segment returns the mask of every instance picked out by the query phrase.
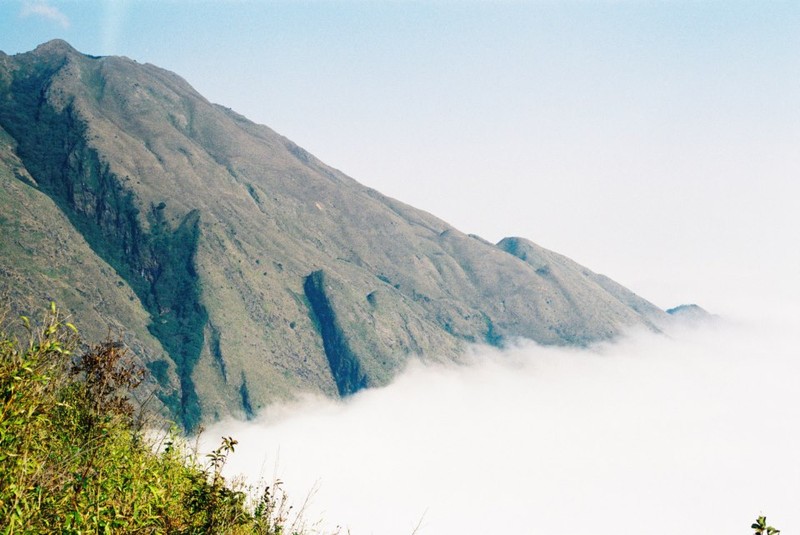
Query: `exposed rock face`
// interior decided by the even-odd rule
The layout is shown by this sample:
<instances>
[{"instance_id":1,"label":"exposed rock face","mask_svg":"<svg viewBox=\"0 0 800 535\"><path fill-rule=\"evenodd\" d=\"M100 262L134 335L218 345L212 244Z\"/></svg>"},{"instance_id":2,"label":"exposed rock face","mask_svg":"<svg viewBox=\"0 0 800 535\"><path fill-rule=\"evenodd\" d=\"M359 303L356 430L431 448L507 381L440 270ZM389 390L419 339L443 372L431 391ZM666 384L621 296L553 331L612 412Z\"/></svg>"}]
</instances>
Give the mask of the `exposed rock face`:
<instances>
[{"instance_id":1,"label":"exposed rock face","mask_svg":"<svg viewBox=\"0 0 800 535\"><path fill-rule=\"evenodd\" d=\"M455 359L466 343L502 344L504 340L522 336L546 344L583 344L615 336L628 326L643 325L655 329L668 315L621 286L527 240L508 238L495 245L462 233L437 218L364 187L266 127L257 125L228 109L209 103L176 74L119 57L85 57L61 41L52 41L27 54L0 55L0 174L3 186L0 279L11 291L24 282L27 292L40 297L52 293L81 318L98 319L123 331L161 385L160 397L189 429L202 420L230 415L247 417L269 402L304 390L344 396L365 387L385 384L412 354L438 359ZM59 275L43 276L55 261Z\"/></svg>"}]
</instances>

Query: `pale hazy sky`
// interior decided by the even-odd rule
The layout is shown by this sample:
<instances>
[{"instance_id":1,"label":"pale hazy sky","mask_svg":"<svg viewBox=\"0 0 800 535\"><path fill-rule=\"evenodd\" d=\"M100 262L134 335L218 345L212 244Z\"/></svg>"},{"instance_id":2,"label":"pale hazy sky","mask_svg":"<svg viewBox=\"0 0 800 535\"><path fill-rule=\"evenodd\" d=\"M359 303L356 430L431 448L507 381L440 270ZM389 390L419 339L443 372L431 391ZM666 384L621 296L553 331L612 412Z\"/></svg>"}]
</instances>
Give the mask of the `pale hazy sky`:
<instances>
[{"instance_id":1,"label":"pale hazy sky","mask_svg":"<svg viewBox=\"0 0 800 535\"><path fill-rule=\"evenodd\" d=\"M522 235L609 275L665 308L689 300L724 313L753 308L752 299L781 292L799 299L800 248L796 244L800 133L800 1L662 1L395 2L117 1L0 1L0 51L24 52L51 38L63 37L83 53L123 55L178 72L206 96L278 131L366 185L431 212L463 230L496 241L508 235Z\"/></svg>"}]
</instances>

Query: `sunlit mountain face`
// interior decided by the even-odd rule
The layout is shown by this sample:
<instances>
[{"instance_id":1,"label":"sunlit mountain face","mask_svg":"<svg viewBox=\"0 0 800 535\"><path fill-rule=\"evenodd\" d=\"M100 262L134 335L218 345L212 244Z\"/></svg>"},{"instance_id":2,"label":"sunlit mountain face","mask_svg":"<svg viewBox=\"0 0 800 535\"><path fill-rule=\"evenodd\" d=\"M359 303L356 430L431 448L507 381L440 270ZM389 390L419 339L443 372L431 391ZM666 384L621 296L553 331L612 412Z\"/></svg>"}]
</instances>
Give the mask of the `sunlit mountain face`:
<instances>
[{"instance_id":1,"label":"sunlit mountain face","mask_svg":"<svg viewBox=\"0 0 800 535\"><path fill-rule=\"evenodd\" d=\"M459 231L443 221L364 186L323 163L287 139L223 107L211 104L174 73L120 57L88 57L59 40L43 44L32 52L3 58L1 122L4 134L6 189L20 201L7 203L7 221L32 231L7 235L7 282L18 276L39 296L54 292L78 314L90 314L121 330L153 373L159 398L187 429L230 415L249 419L270 402L308 391L343 398L364 388L386 385L412 356L434 361L455 361L469 344L505 345L522 338L548 345L582 346L614 338L632 326L658 331L671 321L668 314L612 280L522 238L505 238L496 244ZM52 239L32 230L55 227L63 229L56 261L60 275L53 280ZM36 207L23 213L14 208L23 198Z\"/></svg>"}]
</instances>

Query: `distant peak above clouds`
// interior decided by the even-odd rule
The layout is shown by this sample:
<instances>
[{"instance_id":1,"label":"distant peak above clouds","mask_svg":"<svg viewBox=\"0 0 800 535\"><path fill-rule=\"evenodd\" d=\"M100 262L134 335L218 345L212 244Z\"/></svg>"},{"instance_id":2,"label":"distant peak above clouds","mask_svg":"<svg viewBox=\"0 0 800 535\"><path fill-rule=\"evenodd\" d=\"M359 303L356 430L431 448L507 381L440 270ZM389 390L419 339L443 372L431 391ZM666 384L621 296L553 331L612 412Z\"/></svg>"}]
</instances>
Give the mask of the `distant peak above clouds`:
<instances>
[{"instance_id":1,"label":"distant peak above clouds","mask_svg":"<svg viewBox=\"0 0 800 535\"><path fill-rule=\"evenodd\" d=\"M675 318L685 322L696 323L709 321L718 319L718 316L710 313L696 304L683 304L676 307L670 308L666 312Z\"/></svg>"}]
</instances>

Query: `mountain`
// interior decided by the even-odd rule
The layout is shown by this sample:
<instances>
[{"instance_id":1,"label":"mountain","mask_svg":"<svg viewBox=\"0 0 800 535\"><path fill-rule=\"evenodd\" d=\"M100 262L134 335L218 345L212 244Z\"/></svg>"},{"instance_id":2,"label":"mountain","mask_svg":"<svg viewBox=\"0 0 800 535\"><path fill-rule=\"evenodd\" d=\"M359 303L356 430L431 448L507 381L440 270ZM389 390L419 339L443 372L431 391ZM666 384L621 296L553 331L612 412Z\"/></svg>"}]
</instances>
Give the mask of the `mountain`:
<instances>
[{"instance_id":1,"label":"mountain","mask_svg":"<svg viewBox=\"0 0 800 535\"><path fill-rule=\"evenodd\" d=\"M266 127L205 99L176 74L122 57L94 57L81 54L62 41L50 41L31 52L10 56L0 52L0 253L0 288L14 310L30 310L30 303L53 299L78 317L87 336L120 335L152 372L159 397L187 428L225 416L247 417L268 403L306 391L344 397L362 388L386 384L411 356L455 360L468 342L496 345L523 337L544 344L585 344L614 337L633 325L656 330L670 316L615 282L522 238L507 238L496 244L463 233L433 216L365 187Z\"/></svg>"},{"instance_id":2,"label":"mountain","mask_svg":"<svg viewBox=\"0 0 800 535\"><path fill-rule=\"evenodd\" d=\"M719 321L719 316L710 313L701 307L695 304L684 304L665 310L669 315L683 323L693 325L703 324L708 322Z\"/></svg>"}]
</instances>

